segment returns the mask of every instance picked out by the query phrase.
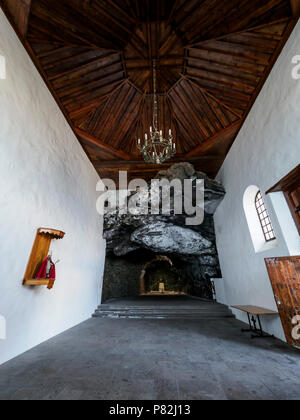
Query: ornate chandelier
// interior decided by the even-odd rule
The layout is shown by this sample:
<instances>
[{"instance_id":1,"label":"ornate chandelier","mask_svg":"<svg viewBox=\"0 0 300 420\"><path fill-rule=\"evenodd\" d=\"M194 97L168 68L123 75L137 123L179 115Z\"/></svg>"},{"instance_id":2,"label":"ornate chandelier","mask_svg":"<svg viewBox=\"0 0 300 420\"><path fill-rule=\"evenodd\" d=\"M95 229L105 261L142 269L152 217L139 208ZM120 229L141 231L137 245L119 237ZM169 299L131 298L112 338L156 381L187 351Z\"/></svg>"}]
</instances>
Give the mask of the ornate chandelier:
<instances>
[{"instance_id":1,"label":"ornate chandelier","mask_svg":"<svg viewBox=\"0 0 300 420\"><path fill-rule=\"evenodd\" d=\"M150 163L161 164L166 161L173 157L176 153L176 146L173 142L172 129L169 130L169 136L167 140L163 136L163 131L158 129L158 103L157 86L156 63L156 59L153 62L153 86L154 90L153 99L154 103L153 104L153 126L150 127L150 138L148 138L148 134L145 134L145 141L143 146L141 143L141 139L138 139L138 147L142 154L145 162Z\"/></svg>"}]
</instances>

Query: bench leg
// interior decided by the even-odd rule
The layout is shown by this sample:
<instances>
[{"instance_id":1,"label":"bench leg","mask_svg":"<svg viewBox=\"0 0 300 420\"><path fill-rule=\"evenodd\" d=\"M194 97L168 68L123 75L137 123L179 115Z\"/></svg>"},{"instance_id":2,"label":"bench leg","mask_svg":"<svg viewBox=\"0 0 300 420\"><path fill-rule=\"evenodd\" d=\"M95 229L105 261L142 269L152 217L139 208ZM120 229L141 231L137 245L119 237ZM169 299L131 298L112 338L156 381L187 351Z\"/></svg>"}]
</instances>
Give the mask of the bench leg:
<instances>
[{"instance_id":1,"label":"bench leg","mask_svg":"<svg viewBox=\"0 0 300 420\"><path fill-rule=\"evenodd\" d=\"M272 335L270 335L263 332L261 321L259 315L257 315L257 322L254 316L253 315L251 320L250 315L251 314L247 313L250 329L242 329L242 332L250 332L252 333L251 337L252 339L259 338L276 338ZM259 327L258 329L256 325L258 321Z\"/></svg>"},{"instance_id":2,"label":"bench leg","mask_svg":"<svg viewBox=\"0 0 300 420\"><path fill-rule=\"evenodd\" d=\"M243 329L240 331L245 332L257 332L256 325L256 321L253 315L252 319L251 320L250 315L248 312L247 314L249 325L249 329ZM253 322L253 326L252 324Z\"/></svg>"}]
</instances>

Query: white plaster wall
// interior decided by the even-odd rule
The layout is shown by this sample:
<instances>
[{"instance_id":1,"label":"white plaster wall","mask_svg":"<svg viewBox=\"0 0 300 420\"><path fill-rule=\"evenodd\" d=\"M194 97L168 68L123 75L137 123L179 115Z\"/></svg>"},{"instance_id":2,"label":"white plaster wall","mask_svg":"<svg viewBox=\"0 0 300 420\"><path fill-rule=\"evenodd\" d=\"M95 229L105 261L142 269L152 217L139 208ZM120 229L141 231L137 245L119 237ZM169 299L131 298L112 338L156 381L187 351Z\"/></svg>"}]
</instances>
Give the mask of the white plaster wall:
<instances>
[{"instance_id":1,"label":"white plaster wall","mask_svg":"<svg viewBox=\"0 0 300 420\"><path fill-rule=\"evenodd\" d=\"M217 211L215 217L217 240L227 300L229 305L241 305L250 304L262 306L271 309L277 309L267 271L265 265L264 258L291 255L285 239L286 233L281 231L286 227L280 225L270 197L264 196L276 233L278 241L278 246L271 250L260 253L255 253L243 207L243 196L247 187L251 185L257 185L263 193L271 187L300 163L300 80L294 80L291 74L294 66L291 62L293 57L300 54L300 24L298 24L290 38L249 115L239 135L221 169L217 179L222 182L228 192L225 199ZM269 332L284 340L285 339L279 318L263 319L263 327ZM234 311L238 318L246 321L246 317L239 312Z\"/></svg>"},{"instance_id":2,"label":"white plaster wall","mask_svg":"<svg viewBox=\"0 0 300 420\"><path fill-rule=\"evenodd\" d=\"M96 184L99 178L44 83L0 9L0 54L6 58L6 79L0 81L0 317L4 316L6 321L6 340L0 340L0 364L59 333L89 318L100 301L105 250L99 216L96 211ZM22 280L30 253L37 228L48 227L60 229L66 232L65 240L55 242L52 249L54 258L62 261L57 267L57 280L51 292L45 287L28 288L22 286Z\"/></svg>"}]
</instances>

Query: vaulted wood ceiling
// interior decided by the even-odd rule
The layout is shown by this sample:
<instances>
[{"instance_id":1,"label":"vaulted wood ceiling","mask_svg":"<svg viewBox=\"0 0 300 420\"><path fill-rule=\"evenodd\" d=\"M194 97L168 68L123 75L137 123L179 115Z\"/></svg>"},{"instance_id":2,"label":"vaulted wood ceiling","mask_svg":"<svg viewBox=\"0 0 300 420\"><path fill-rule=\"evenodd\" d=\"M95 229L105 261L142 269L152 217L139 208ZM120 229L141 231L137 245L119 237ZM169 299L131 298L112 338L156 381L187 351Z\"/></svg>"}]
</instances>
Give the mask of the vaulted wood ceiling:
<instances>
[{"instance_id":1,"label":"vaulted wood ceiling","mask_svg":"<svg viewBox=\"0 0 300 420\"><path fill-rule=\"evenodd\" d=\"M299 13L299 0L225 0L130 0L0 0L0 4L14 25L20 37L99 174L106 177L115 177L119 170L129 170L131 177L150 178L157 170L170 164L160 166L147 164L142 161L136 146L136 140L149 130L152 120L152 59L158 59L158 80L160 96L160 126L166 131L171 127L175 135L178 153L173 162L190 161L200 170L207 172L211 176L215 176L283 47L296 23Z\"/></svg>"}]
</instances>

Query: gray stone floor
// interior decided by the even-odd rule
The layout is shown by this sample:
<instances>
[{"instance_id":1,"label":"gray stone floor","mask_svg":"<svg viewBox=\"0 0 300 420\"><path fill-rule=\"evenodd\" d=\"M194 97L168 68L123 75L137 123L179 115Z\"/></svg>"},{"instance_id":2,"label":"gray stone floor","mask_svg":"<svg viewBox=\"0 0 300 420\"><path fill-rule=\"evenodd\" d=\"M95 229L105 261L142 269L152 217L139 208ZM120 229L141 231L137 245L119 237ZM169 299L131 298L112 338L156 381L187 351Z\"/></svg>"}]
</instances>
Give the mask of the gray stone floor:
<instances>
[{"instance_id":1,"label":"gray stone floor","mask_svg":"<svg viewBox=\"0 0 300 420\"><path fill-rule=\"evenodd\" d=\"M133 320L92 319L58 336L0 367L0 400L34 399L53 400L103 399L114 400L142 399L175 400L181 399L196 400L226 400L265 399L269 400L286 399L300 399L300 352L272 339L260 340L251 340L248 334L244 335L240 331L242 324L234 319L216 321L170 320Z\"/></svg>"}]
</instances>

